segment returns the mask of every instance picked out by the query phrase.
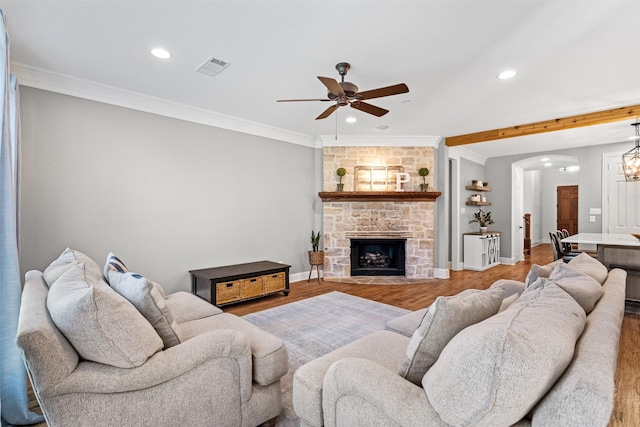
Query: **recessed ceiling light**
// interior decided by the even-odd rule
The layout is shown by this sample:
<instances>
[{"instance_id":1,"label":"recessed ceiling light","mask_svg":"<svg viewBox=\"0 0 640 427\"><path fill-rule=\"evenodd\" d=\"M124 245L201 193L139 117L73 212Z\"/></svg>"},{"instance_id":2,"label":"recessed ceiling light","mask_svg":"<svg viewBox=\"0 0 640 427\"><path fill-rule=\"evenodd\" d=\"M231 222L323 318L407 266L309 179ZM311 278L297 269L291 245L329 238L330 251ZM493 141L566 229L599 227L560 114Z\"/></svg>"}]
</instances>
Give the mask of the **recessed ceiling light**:
<instances>
[{"instance_id":1,"label":"recessed ceiling light","mask_svg":"<svg viewBox=\"0 0 640 427\"><path fill-rule=\"evenodd\" d=\"M496 77L499 79L509 79L515 76L516 75L516 71L512 70L506 70L502 72Z\"/></svg>"},{"instance_id":2,"label":"recessed ceiling light","mask_svg":"<svg viewBox=\"0 0 640 427\"><path fill-rule=\"evenodd\" d=\"M345 121L348 123L355 123L357 121L356 117L350 116L348 117L347 117Z\"/></svg>"},{"instance_id":3,"label":"recessed ceiling light","mask_svg":"<svg viewBox=\"0 0 640 427\"><path fill-rule=\"evenodd\" d=\"M171 53L166 50L162 48L154 48L150 51L153 56L154 56L161 59L167 59L171 57Z\"/></svg>"},{"instance_id":4,"label":"recessed ceiling light","mask_svg":"<svg viewBox=\"0 0 640 427\"><path fill-rule=\"evenodd\" d=\"M552 166L552 163L548 162L544 164L545 167L549 167Z\"/></svg>"},{"instance_id":5,"label":"recessed ceiling light","mask_svg":"<svg viewBox=\"0 0 640 427\"><path fill-rule=\"evenodd\" d=\"M540 161L543 162L548 162L550 159L546 157L545 158L541 158Z\"/></svg>"}]
</instances>

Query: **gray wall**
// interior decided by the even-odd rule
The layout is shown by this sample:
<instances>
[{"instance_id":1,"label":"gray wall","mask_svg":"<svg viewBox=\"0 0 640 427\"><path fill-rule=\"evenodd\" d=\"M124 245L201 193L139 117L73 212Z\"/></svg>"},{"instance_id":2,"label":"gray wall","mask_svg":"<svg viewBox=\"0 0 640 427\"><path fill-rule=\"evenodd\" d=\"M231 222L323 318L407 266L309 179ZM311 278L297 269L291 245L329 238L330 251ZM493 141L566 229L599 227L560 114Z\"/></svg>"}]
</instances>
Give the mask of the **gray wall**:
<instances>
[{"instance_id":1,"label":"gray wall","mask_svg":"<svg viewBox=\"0 0 640 427\"><path fill-rule=\"evenodd\" d=\"M280 261L292 265L291 273L308 271L307 254L310 229L319 229L317 186L320 179L321 150L230 131L21 86L22 164L21 271L44 268L68 246L83 251L102 265L109 250L117 253L130 268L160 283L168 292L191 289L188 270L261 260Z\"/></svg>"},{"instance_id":2,"label":"gray wall","mask_svg":"<svg viewBox=\"0 0 640 427\"><path fill-rule=\"evenodd\" d=\"M589 208L602 208L602 159L604 153L621 152L626 151L632 147L631 143L619 143L592 146L571 149L550 151L548 154L570 155L578 158L580 169L577 181L579 188L579 208L578 227L580 232L602 232L602 217L597 215L595 223L589 223ZM511 168L513 163L532 156L530 154L489 158L485 165L485 172L486 180L490 182L493 192L491 196L493 204L492 211L496 225L496 229L502 231L501 246L501 257L512 257L511 242L511 206L512 202L511 189Z\"/></svg>"}]
</instances>

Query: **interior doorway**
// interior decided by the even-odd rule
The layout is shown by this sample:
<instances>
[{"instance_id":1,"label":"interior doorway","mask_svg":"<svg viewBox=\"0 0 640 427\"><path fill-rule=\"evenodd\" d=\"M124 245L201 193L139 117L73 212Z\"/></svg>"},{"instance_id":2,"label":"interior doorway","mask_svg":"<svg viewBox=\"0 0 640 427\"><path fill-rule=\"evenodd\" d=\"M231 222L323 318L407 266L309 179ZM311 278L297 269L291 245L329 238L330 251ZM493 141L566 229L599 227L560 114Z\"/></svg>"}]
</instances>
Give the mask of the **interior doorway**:
<instances>
[{"instance_id":1,"label":"interior doorway","mask_svg":"<svg viewBox=\"0 0 640 427\"><path fill-rule=\"evenodd\" d=\"M557 186L557 229L559 230L566 229L570 235L578 234L578 185L569 185L565 186Z\"/></svg>"}]
</instances>

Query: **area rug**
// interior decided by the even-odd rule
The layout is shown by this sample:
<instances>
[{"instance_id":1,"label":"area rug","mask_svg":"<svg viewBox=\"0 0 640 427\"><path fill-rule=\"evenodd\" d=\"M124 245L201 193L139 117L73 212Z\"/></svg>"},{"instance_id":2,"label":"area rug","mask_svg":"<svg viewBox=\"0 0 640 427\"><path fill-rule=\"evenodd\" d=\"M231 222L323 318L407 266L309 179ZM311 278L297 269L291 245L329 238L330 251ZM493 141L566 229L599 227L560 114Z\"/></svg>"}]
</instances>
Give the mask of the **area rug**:
<instances>
[{"instance_id":1,"label":"area rug","mask_svg":"<svg viewBox=\"0 0 640 427\"><path fill-rule=\"evenodd\" d=\"M299 420L292 408L292 385L293 373L301 365L373 332L384 329L385 322L408 313L408 310L338 292L337 291L243 316L248 321L280 338L285 342L289 355L289 370L281 382L283 410L276 422L277 426L287 427L299 425Z\"/></svg>"}]
</instances>

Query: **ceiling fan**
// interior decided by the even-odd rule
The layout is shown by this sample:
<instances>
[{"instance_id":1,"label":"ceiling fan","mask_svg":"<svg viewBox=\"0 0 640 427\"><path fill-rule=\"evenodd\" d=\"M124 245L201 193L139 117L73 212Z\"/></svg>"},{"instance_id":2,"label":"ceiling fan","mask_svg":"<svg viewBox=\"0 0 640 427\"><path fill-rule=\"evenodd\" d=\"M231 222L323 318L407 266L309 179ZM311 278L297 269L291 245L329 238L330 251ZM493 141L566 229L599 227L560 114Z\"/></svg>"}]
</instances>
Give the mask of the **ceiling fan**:
<instances>
[{"instance_id":1,"label":"ceiling fan","mask_svg":"<svg viewBox=\"0 0 640 427\"><path fill-rule=\"evenodd\" d=\"M350 64L345 62L340 62L335 66L341 77L340 83L333 78L317 76L318 78L328 89L327 99L299 99L277 100L277 102L321 101L336 101L336 103L328 108L317 117L316 120L327 118L339 107L348 105L358 110L380 117L390 112L387 110L362 101L365 100L395 95L409 92L407 85L403 83L381 88L360 92L355 84L349 82L345 82L344 78L350 68Z\"/></svg>"}]
</instances>

